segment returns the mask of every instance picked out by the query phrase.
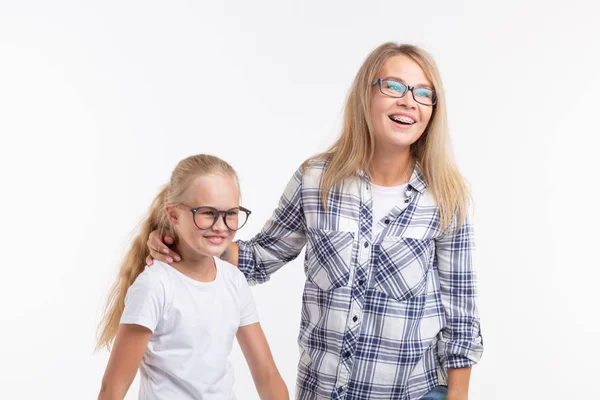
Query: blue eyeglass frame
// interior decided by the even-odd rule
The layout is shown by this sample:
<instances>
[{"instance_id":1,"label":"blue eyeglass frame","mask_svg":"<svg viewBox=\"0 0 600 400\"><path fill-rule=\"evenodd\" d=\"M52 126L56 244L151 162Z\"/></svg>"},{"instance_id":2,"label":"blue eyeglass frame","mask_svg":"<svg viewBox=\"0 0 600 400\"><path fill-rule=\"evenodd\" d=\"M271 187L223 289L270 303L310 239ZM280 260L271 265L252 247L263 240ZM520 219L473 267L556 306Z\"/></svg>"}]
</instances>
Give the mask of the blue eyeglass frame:
<instances>
[{"instance_id":1,"label":"blue eyeglass frame","mask_svg":"<svg viewBox=\"0 0 600 400\"><path fill-rule=\"evenodd\" d=\"M416 99L413 89L418 88L423 88L419 87L416 87L408 85L395 79L383 78L379 78L372 81L372 86L378 85L381 93L382 94L388 97L397 98L402 98L406 95L408 91L410 91L415 102L416 102L422 105L429 106L433 106L437 104L437 94L435 89L426 88L432 91L432 104L423 103ZM407 87L407 89L402 95L398 96L392 96L388 94L383 91L382 85L384 81L390 81L397 82Z\"/></svg>"}]
</instances>

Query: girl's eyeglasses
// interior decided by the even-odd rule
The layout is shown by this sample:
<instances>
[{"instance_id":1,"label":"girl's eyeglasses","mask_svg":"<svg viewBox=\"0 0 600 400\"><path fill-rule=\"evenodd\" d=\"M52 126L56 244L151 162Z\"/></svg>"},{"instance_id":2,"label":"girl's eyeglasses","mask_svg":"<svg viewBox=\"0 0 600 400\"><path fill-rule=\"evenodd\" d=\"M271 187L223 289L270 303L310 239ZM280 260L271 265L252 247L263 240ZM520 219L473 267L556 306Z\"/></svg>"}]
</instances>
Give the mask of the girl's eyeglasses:
<instances>
[{"instance_id":1,"label":"girl's eyeglasses","mask_svg":"<svg viewBox=\"0 0 600 400\"><path fill-rule=\"evenodd\" d=\"M222 215L223 221L229 230L236 231L242 228L246 223L251 213L251 211L243 207L237 207L227 210L217 210L216 208L207 206L198 206L200 207L190 208L193 216L194 223L200 230L207 230L213 227L217 222L220 215ZM181 206L188 207L187 205L179 204Z\"/></svg>"}]
</instances>

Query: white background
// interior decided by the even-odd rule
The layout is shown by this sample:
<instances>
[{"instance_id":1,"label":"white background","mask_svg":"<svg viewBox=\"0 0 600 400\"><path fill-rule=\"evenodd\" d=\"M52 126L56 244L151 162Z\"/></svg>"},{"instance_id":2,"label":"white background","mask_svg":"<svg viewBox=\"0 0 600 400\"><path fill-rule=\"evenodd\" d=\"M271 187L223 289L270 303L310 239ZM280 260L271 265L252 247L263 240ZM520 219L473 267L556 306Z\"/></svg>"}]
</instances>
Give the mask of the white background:
<instances>
[{"instance_id":1,"label":"white background","mask_svg":"<svg viewBox=\"0 0 600 400\"><path fill-rule=\"evenodd\" d=\"M179 159L205 151L225 158L240 172L244 204L254 212L239 237L251 238L268 218L289 178L304 159L330 145L338 134L344 100L355 73L371 49L388 40L421 45L436 57L445 84L455 155L474 192L481 317L486 350L472 377L471 400L600 398L598 381L600 350L598 230L600 224L598 202L600 85L599 26L595 2L561 1L473 2L328 1L58 1L0 1L0 170L1 176L0 399L95 399L109 353L94 353L95 331L107 291L135 227ZM294 392L303 271L301 258L276 273L269 283L254 288L262 322L284 380ZM235 390L241 400L258 398L237 343L232 357L237 376ZM137 397L137 379L126 399Z\"/></svg>"}]
</instances>

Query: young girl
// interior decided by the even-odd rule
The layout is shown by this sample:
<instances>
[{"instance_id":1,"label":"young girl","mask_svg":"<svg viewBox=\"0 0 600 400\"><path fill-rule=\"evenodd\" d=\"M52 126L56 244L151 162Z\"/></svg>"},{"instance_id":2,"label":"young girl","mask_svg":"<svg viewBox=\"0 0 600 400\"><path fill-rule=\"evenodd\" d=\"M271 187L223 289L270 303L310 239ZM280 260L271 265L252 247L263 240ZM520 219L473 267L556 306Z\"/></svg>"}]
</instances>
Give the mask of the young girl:
<instances>
[{"instance_id":1,"label":"young girl","mask_svg":"<svg viewBox=\"0 0 600 400\"><path fill-rule=\"evenodd\" d=\"M214 156L196 155L182 160L173 171L170 182L155 199L138 235L121 266L118 279L109 296L100 329L98 348L109 348L114 338L114 344L102 383L99 400L123 399L139 367L141 375L139 399L178 399L233 400L233 370L228 358L235 335L248 363L261 399L289 399L287 389L275 365L269 347L259 323L253 298L243 274L234 266L216 257L230 244L237 230L243 227L251 211L239 206L240 194L236 173L229 164ZM149 234L154 229L175 239L174 247L185 259L174 267L157 261L152 268L144 268L147 252L145 244Z\"/></svg>"}]
</instances>

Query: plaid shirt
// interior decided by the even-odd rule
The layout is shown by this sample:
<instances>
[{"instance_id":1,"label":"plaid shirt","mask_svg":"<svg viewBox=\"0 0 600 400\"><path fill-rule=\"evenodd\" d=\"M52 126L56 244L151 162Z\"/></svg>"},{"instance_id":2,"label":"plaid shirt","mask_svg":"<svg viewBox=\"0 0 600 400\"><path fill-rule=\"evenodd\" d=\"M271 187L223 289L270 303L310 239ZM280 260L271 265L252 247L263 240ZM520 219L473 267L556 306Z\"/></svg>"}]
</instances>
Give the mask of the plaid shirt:
<instances>
[{"instance_id":1,"label":"plaid shirt","mask_svg":"<svg viewBox=\"0 0 600 400\"><path fill-rule=\"evenodd\" d=\"M373 235L371 183L364 172L346 180L329 194L327 211L321 205L321 178L325 163L321 162L295 174L284 191L278 207L261 232L250 241L239 241L239 267L251 284L266 282L271 274L296 257L306 244L304 267L307 279L304 287L299 340L300 353L296 397L300 400L329 399L402 399L409 400L418 399L434 387L447 381L446 369L470 366L480 359L483 349L478 316L475 303L476 283L471 261L473 242L472 228L469 219L459 229L455 221L444 231L440 230L438 210L417 165L409 183L407 204L395 208L379 222L379 234Z\"/></svg>"}]
</instances>

